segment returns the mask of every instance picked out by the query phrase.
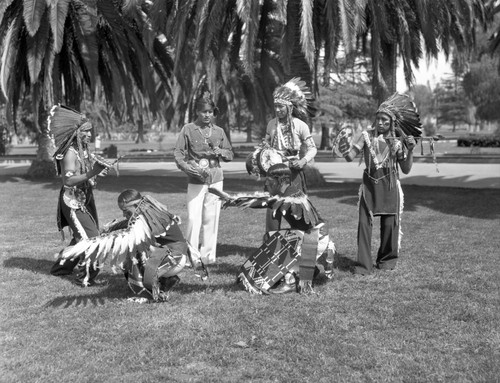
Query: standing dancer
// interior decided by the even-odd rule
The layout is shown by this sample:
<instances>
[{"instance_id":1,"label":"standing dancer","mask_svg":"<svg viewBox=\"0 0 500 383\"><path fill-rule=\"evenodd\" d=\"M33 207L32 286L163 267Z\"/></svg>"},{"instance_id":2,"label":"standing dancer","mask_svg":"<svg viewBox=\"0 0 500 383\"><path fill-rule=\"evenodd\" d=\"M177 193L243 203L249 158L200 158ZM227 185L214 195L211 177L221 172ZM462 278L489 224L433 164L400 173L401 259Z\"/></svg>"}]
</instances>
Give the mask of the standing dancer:
<instances>
[{"instance_id":1,"label":"standing dancer","mask_svg":"<svg viewBox=\"0 0 500 383\"><path fill-rule=\"evenodd\" d=\"M89 150L92 126L89 120L81 113L62 105L52 106L48 119L48 129L54 136L56 149L54 156L56 168L56 173L62 177L62 185L59 195L57 211L57 226L64 236L63 229L67 226L71 229L73 237L69 245L73 245L80 241L99 235L98 220L93 191L96 184L96 176L107 174L107 165L93 156ZM83 253L79 256L62 264L59 258L50 270L51 274L59 276L72 274L74 267L78 269L76 282L83 287L93 285L99 269L93 265L87 265L79 264L82 259Z\"/></svg>"},{"instance_id":2,"label":"standing dancer","mask_svg":"<svg viewBox=\"0 0 500 383\"><path fill-rule=\"evenodd\" d=\"M304 167L313 160L317 152L317 149L311 134L309 127L305 121L307 119L309 102L312 100L312 96L305 83L298 78L294 78L283 85L277 87L273 93L274 103L274 108L276 117L269 121L266 131L265 140L265 144L270 146L278 151L283 157L288 159L288 165L291 171L291 183L303 192L307 194L307 188ZM279 226L279 222L268 212L266 219L266 231L274 230Z\"/></svg>"},{"instance_id":3,"label":"standing dancer","mask_svg":"<svg viewBox=\"0 0 500 383\"><path fill-rule=\"evenodd\" d=\"M220 201L213 195L208 192L208 187L223 190L223 171L220 164L221 160L227 162L233 160L233 153L231 145L223 129L212 122L218 111L209 92L205 92L201 98L196 102L197 117L196 121L185 125L180 132L174 151L175 161L179 169L186 173L188 177L187 200L187 206L188 218L186 228L186 238L190 248L191 260L195 271L205 275L204 265L216 263L216 250L220 208ZM200 230L202 230L202 234L200 242Z\"/></svg>"},{"instance_id":4,"label":"standing dancer","mask_svg":"<svg viewBox=\"0 0 500 383\"><path fill-rule=\"evenodd\" d=\"M383 270L391 270L395 268L398 259L401 235L401 216L403 209L403 192L400 184L398 166L404 174L408 174L412 168L413 158L413 149L416 144L415 137L421 137L421 123L415 105L407 95L395 94L382 103L376 113L376 118L372 129L363 132L352 146L346 136L339 140L338 150L349 163L361 152L366 166L359 194L359 217L357 241L358 245L357 264L354 270L355 274L366 275L372 273L371 245L373 222L374 216L380 216L381 220L380 244L376 261L376 268Z\"/></svg>"}]
</instances>

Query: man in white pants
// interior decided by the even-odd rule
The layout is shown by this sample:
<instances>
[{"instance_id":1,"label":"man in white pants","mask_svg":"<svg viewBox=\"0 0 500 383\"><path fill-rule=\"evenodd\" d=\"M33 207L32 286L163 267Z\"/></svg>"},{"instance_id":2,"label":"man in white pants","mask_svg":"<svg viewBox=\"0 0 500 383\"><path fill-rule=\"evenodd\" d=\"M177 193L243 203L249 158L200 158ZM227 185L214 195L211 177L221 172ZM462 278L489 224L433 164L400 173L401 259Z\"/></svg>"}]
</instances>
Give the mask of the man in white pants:
<instances>
[{"instance_id":1,"label":"man in white pants","mask_svg":"<svg viewBox=\"0 0 500 383\"><path fill-rule=\"evenodd\" d=\"M223 172L219 161L229 162L233 159L232 147L223 129L212 122L218 111L208 91L196 102L197 120L182 127L174 151L175 161L179 169L186 173L188 177L187 199L188 221L186 227L186 238L190 249L193 267L198 268L208 264L216 263L216 251L218 227L220 211L220 202L217 197L208 192L208 187L223 190ZM201 228L203 233L200 242L200 232Z\"/></svg>"}]
</instances>

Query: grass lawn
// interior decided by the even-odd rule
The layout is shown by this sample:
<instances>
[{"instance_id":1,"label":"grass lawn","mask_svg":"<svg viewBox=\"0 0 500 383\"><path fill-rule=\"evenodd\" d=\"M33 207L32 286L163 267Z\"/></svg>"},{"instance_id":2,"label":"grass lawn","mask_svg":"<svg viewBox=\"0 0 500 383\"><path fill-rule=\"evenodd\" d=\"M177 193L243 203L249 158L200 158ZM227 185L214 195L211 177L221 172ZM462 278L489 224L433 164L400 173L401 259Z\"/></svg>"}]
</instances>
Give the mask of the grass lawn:
<instances>
[{"instance_id":1,"label":"grass lawn","mask_svg":"<svg viewBox=\"0 0 500 383\"><path fill-rule=\"evenodd\" d=\"M264 210L222 210L217 265L212 266L210 282L204 283L195 278L190 269L181 272L181 282L166 303L138 304L127 301L131 294L122 275L116 275L106 266L100 276L110 282L105 286L82 289L73 284L73 278L52 277L48 272L62 244L54 222L59 181L34 182L14 177L0 177L0 196L3 203L0 225L0 258L1 382L426 382L498 382L500 374L500 197L497 190L454 189L406 186L401 259L395 272L376 272L368 277L353 276L349 270L356 258L357 184L333 184L311 191L310 198L330 224L337 247L335 278L330 281L321 276L316 284L317 296L307 297L296 294L281 296L251 296L235 284L235 275L246 256L259 246L263 234ZM132 187L157 198L185 220L185 182L182 178L110 177L102 180L95 194L102 224L119 216L116 199L121 190ZM226 180L225 190L235 192L260 190L261 184L254 181ZM375 234L373 246L375 252L378 242Z\"/></svg>"},{"instance_id":2,"label":"grass lawn","mask_svg":"<svg viewBox=\"0 0 500 383\"><path fill-rule=\"evenodd\" d=\"M172 155L178 135L178 133L172 132L163 133L162 139L160 142L157 136L150 135L146 137L149 141L136 143L133 139L123 140L111 140L103 139L101 143L101 150L107 148L111 145L115 145L120 155L129 154L139 155L148 152L168 154ZM500 148L491 147L477 148L473 150L469 147L458 147L456 141L439 141L435 143L435 152L438 157L449 155L469 155L473 153L477 155L481 154L490 155L500 155ZM241 151L242 148L247 151L251 148L259 144L261 140L255 140L251 143L246 143L246 133L232 132L231 139L236 152ZM20 145L18 146L10 146L8 149L8 154L13 155L32 155L36 153L37 146L33 145ZM430 156L429 141L423 142L423 156ZM317 133L313 133L313 137L318 148L320 147L321 139L321 135ZM447 138L456 139L459 134L455 135L446 132L442 132ZM416 157L420 157L422 152L419 144L414 152Z\"/></svg>"}]
</instances>

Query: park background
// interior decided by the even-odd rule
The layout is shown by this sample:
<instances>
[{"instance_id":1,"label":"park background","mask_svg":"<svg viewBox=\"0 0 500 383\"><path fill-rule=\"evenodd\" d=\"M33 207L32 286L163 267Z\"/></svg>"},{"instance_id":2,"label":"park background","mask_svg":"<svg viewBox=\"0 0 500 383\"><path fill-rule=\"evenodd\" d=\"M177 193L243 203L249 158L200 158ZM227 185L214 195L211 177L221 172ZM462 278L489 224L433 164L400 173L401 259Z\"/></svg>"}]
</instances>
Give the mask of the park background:
<instances>
[{"instance_id":1,"label":"park background","mask_svg":"<svg viewBox=\"0 0 500 383\"><path fill-rule=\"evenodd\" d=\"M0 200L4 202L0 223L0 345L0 382L157 382L362 382L497 382L500 375L500 257L499 134L500 101L498 1L474 0L418 2L407 0L360 1L264 0L188 0L184 1L98 0L5 0L0 2L0 125L1 131ZM102 224L120 215L115 200L121 190L132 187L155 197L186 221L185 204L186 179L172 161L172 146L182 125L193 118L192 104L200 93L210 88L221 111L219 122L233 142L237 158L226 166L225 190L232 192L262 191L262 183L245 174L244 159L261 139L268 119L272 116L272 90L292 77L301 77L312 89L316 102L310 124L319 149L309 195L330 226L337 248L334 279L317 278L315 296L262 297L249 295L234 283L237 270L262 241L264 212L223 210L218 244L219 260L206 284L196 279L189 268L182 272L180 285L163 304L134 304L124 278L105 267L101 275L106 285L80 290L71 278L56 278L48 274L56 253L65 245L56 230L55 209L60 180L54 177L53 144L45 123L49 107L60 101L88 114L101 141L98 151L111 158L124 154L120 177L113 173L100 180L95 194ZM397 270L361 278L350 274L356 255L357 197L362 167L332 157L331 142L340 129L348 125L358 129L369 126L379 103L396 90L411 93L421 113L425 138L437 137L435 160L426 141L422 154L417 146L414 171L402 179L405 196L402 251ZM424 81L419 75L427 60L444 59L448 67L443 73L428 68Z\"/></svg>"}]
</instances>

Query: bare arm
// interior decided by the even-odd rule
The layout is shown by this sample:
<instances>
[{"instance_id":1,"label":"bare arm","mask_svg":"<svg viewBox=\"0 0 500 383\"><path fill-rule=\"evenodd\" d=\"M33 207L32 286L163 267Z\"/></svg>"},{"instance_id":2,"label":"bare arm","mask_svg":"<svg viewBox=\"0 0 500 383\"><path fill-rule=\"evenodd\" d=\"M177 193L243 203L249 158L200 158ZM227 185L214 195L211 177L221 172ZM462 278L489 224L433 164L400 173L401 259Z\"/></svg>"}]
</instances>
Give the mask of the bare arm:
<instances>
[{"instance_id":1,"label":"bare arm","mask_svg":"<svg viewBox=\"0 0 500 383\"><path fill-rule=\"evenodd\" d=\"M70 187L76 186L87 181L96 176L103 171L106 167L102 165L97 162L95 162L92 169L84 174L76 175L76 170L77 156L73 151L69 150L64 157L62 161L61 167L61 171L64 185Z\"/></svg>"},{"instance_id":2,"label":"bare arm","mask_svg":"<svg viewBox=\"0 0 500 383\"><path fill-rule=\"evenodd\" d=\"M403 147L397 153L397 160L400 166L401 170L404 174L409 174L412 168L413 160L413 150L416 144L416 142L413 136L407 136L405 139L405 143L408 150L406 154Z\"/></svg>"}]
</instances>

